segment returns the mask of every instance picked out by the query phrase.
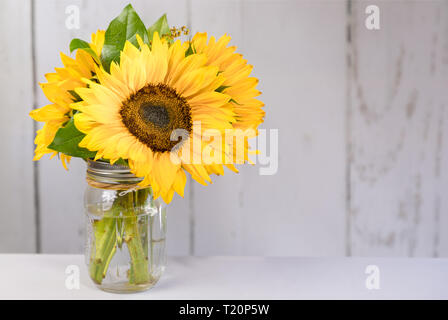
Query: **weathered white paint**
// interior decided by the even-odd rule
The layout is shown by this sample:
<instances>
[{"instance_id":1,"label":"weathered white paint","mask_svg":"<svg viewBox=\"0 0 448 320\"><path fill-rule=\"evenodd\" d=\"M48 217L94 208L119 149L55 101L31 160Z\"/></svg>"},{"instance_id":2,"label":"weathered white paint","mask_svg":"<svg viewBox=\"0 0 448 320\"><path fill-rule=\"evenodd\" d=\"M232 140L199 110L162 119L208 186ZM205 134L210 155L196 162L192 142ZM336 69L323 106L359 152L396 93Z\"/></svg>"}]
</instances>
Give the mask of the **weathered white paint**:
<instances>
[{"instance_id":1,"label":"weathered white paint","mask_svg":"<svg viewBox=\"0 0 448 320\"><path fill-rule=\"evenodd\" d=\"M447 101L446 86L448 82L447 61L447 13L448 7L446 2L432 2L423 1L410 3L396 2L379 2L382 29L371 31L364 27L365 7L371 2L354 2L351 18L350 66L349 70L350 104L348 127L350 151L350 206L349 210L351 255L403 256L436 256L447 253L447 235L446 164L448 153L446 138L448 132L447 119Z\"/></svg>"},{"instance_id":2,"label":"weathered white paint","mask_svg":"<svg viewBox=\"0 0 448 320\"><path fill-rule=\"evenodd\" d=\"M29 1L19 1L7 0L1 2L0 19L0 60L0 94L1 98L0 117L0 128L1 132L0 147L1 151L0 170L0 221L0 252L35 252L35 215L32 153L33 137L33 122L27 115L33 108L33 82L31 39L31 9Z\"/></svg>"}]
</instances>

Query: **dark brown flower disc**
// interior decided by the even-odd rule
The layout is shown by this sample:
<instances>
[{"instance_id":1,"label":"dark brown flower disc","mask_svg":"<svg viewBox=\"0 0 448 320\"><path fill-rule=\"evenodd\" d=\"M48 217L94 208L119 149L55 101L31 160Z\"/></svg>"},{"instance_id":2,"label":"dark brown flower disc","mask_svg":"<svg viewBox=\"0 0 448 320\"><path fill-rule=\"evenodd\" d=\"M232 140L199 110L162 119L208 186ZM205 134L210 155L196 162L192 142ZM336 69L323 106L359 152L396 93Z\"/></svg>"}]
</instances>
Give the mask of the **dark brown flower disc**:
<instances>
[{"instance_id":1,"label":"dark brown flower disc","mask_svg":"<svg viewBox=\"0 0 448 320\"><path fill-rule=\"evenodd\" d=\"M144 87L129 97L123 104L120 111L123 123L133 135L146 145L156 152L161 152L170 151L179 141L171 141L170 137L173 130L182 129L190 133L192 130L192 124L190 107L185 99L178 94L175 90L163 84L153 85L149 84Z\"/></svg>"}]
</instances>

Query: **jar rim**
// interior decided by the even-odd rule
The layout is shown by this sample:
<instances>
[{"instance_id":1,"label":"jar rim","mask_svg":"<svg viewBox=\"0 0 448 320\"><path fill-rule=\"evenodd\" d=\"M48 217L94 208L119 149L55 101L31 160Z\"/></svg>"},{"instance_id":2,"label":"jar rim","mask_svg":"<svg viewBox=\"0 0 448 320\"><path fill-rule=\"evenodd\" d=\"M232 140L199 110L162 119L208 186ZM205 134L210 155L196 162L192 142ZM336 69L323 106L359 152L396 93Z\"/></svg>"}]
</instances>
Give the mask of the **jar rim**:
<instances>
[{"instance_id":1,"label":"jar rim","mask_svg":"<svg viewBox=\"0 0 448 320\"><path fill-rule=\"evenodd\" d=\"M107 162L101 161L95 161L88 159L87 162L87 177L97 182L115 184L135 184L141 182L143 178L135 176L130 170L129 166L118 164L111 164Z\"/></svg>"}]
</instances>

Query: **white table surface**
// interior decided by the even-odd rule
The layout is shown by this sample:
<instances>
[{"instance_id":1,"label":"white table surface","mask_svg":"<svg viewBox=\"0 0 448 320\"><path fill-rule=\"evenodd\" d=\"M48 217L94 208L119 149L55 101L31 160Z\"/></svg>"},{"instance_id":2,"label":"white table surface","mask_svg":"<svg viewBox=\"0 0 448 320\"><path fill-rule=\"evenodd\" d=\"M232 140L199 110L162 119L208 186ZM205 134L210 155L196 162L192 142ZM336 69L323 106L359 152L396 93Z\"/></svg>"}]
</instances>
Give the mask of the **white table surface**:
<instances>
[{"instance_id":1,"label":"white table surface","mask_svg":"<svg viewBox=\"0 0 448 320\"><path fill-rule=\"evenodd\" d=\"M0 299L415 299L448 299L448 259L398 258L317 258L281 257L171 257L164 275L156 286L145 292L133 294L113 294L100 291L89 279L82 255L0 254ZM80 289L66 289L66 268L70 265L80 266ZM365 272L368 265L377 265L380 272L380 289L367 289L365 283L368 276Z\"/></svg>"}]
</instances>

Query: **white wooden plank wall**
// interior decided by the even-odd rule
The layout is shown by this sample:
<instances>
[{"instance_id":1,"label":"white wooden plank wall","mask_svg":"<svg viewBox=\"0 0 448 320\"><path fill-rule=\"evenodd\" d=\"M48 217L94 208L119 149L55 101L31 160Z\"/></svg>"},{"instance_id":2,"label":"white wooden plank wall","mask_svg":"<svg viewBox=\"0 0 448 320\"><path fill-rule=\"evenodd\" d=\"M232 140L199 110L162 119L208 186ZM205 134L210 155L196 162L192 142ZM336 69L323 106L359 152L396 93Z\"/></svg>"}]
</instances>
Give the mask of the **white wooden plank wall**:
<instances>
[{"instance_id":1,"label":"white wooden plank wall","mask_svg":"<svg viewBox=\"0 0 448 320\"><path fill-rule=\"evenodd\" d=\"M225 33L232 35L232 42L255 68L253 74L260 79L261 98L266 104L267 118L262 128L279 130L279 170L275 176L259 176L259 166L244 167L238 175L228 172L208 187L188 182L185 199L176 198L168 209L168 253L172 255L326 255L448 256L448 205L443 193L447 188L448 117L446 84L448 73L448 1L424 1L408 3L393 1L344 1L188 0L154 1L134 0L132 4L147 24L166 12L171 25L189 25L193 32L205 31L218 37ZM0 94L3 98L0 121L1 146L0 177L9 184L1 186L0 252L24 252L69 253L82 251L84 234L82 200L86 164L74 158L67 173L56 159L40 161L37 167L37 190L34 189L32 154L33 124L27 115L35 100L39 107L48 103L39 89L34 97L33 70L39 82L44 81L44 74L61 65L58 51L68 52L68 43L74 36L89 40L90 34L108 23L130 1L54 0L34 0L34 11L31 0L1 0L0 25L0 41L11 45L0 47ZM370 31L364 27L366 5L377 4L380 9L380 30ZM66 10L70 4L80 8L80 29L66 29ZM33 65L32 26L35 46ZM39 206L35 209L35 190ZM36 215L41 227L36 228Z\"/></svg>"},{"instance_id":2,"label":"white wooden plank wall","mask_svg":"<svg viewBox=\"0 0 448 320\"><path fill-rule=\"evenodd\" d=\"M0 144L1 155L0 166L0 217L0 252L32 252L36 251L35 216L33 165L31 160L33 156L33 122L27 115L33 108L33 100L32 85L33 81L31 39L31 8L29 0L21 2L10 0L2 0L0 14L0 131L1 135Z\"/></svg>"},{"instance_id":3,"label":"white wooden plank wall","mask_svg":"<svg viewBox=\"0 0 448 320\"><path fill-rule=\"evenodd\" d=\"M234 43L254 67L254 75L260 78L261 99L265 102L267 115L263 128L274 128L279 130L279 171L273 176L259 176L257 167L244 167L238 176L230 172L210 186L195 188L194 210L195 218L195 253L200 255L223 254L262 255L343 255L345 250L345 115L344 111L346 89L345 40L345 2L285 1L220 1L194 0L192 4L192 26L194 32L207 30L211 33L219 36L227 32L233 36Z\"/></svg>"},{"instance_id":4,"label":"white wooden plank wall","mask_svg":"<svg viewBox=\"0 0 448 320\"><path fill-rule=\"evenodd\" d=\"M448 130L447 121L447 43L448 1L425 1L404 3L395 1L376 2L381 11L380 30L368 30L364 24L365 17L364 10L372 1L354 2L351 11L350 67L349 71L350 109L348 124L350 155L350 172L349 245L352 255L405 256L437 256L446 253L447 214L446 177L448 151L446 141Z\"/></svg>"}]
</instances>

